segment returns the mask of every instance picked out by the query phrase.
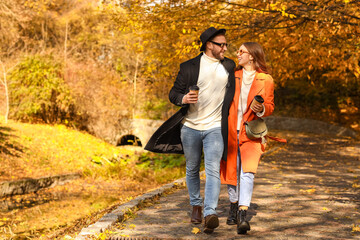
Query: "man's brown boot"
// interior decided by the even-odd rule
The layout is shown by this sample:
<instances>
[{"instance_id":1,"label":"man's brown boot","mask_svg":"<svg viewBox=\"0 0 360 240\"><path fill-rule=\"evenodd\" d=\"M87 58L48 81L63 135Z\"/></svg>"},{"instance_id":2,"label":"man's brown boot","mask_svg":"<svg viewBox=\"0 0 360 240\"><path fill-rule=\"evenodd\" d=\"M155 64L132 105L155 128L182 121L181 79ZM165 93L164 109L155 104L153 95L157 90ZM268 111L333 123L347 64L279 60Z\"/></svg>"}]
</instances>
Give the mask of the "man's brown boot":
<instances>
[{"instance_id":1,"label":"man's brown boot","mask_svg":"<svg viewBox=\"0 0 360 240\"><path fill-rule=\"evenodd\" d=\"M193 208L191 218L191 223L198 224L200 224L202 221L202 207L200 206L193 206Z\"/></svg>"},{"instance_id":2,"label":"man's brown boot","mask_svg":"<svg viewBox=\"0 0 360 240\"><path fill-rule=\"evenodd\" d=\"M207 233L212 233L216 227L217 228L219 226L219 222L218 217L216 214L211 214L213 215L209 215L205 217L205 221L204 232Z\"/></svg>"}]
</instances>

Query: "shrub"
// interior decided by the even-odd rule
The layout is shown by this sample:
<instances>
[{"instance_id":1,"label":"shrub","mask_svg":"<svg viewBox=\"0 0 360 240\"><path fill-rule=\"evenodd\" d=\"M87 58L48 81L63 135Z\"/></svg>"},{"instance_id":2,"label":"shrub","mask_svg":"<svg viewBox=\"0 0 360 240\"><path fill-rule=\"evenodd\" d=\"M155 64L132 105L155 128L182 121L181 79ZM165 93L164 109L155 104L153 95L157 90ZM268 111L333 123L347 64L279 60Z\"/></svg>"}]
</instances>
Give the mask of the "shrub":
<instances>
[{"instance_id":1,"label":"shrub","mask_svg":"<svg viewBox=\"0 0 360 240\"><path fill-rule=\"evenodd\" d=\"M62 65L51 56L32 55L24 58L9 75L10 83L10 104L11 108L10 117L20 120L32 122L58 123L70 120L74 111L73 101L71 97L69 89L64 82L62 75Z\"/></svg>"}]
</instances>

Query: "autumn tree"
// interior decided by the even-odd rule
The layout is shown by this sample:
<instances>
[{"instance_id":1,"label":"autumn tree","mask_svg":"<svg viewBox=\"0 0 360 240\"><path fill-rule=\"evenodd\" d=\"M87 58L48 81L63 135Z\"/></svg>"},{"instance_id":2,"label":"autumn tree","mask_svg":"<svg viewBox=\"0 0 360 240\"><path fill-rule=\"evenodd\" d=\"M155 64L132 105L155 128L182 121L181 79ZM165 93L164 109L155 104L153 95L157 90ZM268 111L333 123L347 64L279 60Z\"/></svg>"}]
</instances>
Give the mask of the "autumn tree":
<instances>
[{"instance_id":1,"label":"autumn tree","mask_svg":"<svg viewBox=\"0 0 360 240\"><path fill-rule=\"evenodd\" d=\"M168 91L176 75L179 63L199 53L199 34L209 26L222 27L226 28L228 41L232 44L227 55L235 59L235 51L244 41L257 41L264 47L276 84L276 98L278 113L289 116L308 117L327 120L331 119L342 124L344 119L358 112L360 91L359 86L359 25L360 21L359 8L359 1L300 1L296 0L288 1L228 1L224 0L206 1L193 1L179 0L177 1L136 1L129 7L128 16L133 24L128 24L141 40L140 45L145 49L144 53L147 71L143 69L143 77L148 79L149 85L153 86L151 93L158 98L166 99ZM118 22L124 20L119 13L114 19ZM356 125L356 121L349 124Z\"/></svg>"},{"instance_id":2,"label":"autumn tree","mask_svg":"<svg viewBox=\"0 0 360 240\"><path fill-rule=\"evenodd\" d=\"M284 108L287 104L290 109L285 109L288 113L297 108L299 113L304 111L303 104L309 106L308 114L314 117L320 111L325 111L331 116L336 117L338 122L342 121L341 111L350 111L357 112L360 105L359 96L360 91L359 87L360 67L359 45L360 25L359 1L295 1L218 1L223 3L225 11L234 17L224 19L220 17L215 20L222 23L234 33L235 40L242 39L259 41L267 51L278 84L279 102Z\"/></svg>"}]
</instances>

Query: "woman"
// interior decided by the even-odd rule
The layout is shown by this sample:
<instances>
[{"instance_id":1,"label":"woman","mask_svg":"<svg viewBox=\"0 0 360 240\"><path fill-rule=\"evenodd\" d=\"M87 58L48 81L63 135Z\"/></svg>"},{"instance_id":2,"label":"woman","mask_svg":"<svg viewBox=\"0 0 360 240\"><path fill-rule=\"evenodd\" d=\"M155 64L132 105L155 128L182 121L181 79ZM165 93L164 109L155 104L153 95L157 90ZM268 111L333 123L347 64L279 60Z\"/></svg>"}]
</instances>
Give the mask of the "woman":
<instances>
[{"instance_id":1,"label":"woman","mask_svg":"<svg viewBox=\"0 0 360 240\"><path fill-rule=\"evenodd\" d=\"M268 73L268 69L266 65L264 52L262 48L258 43L252 42L245 42L239 49L237 53L239 64L238 70L235 71L235 85L236 91L229 111L228 122L228 128L229 132L228 141L228 152L226 161L221 160L221 180L223 184L228 184L228 191L231 204L227 224L232 225L237 224L237 230L238 234L244 234L250 229L250 225L246 218L246 214L251 201L255 175L261 155L265 146L261 142L261 140L251 140L247 137L244 124L260 117L265 117L271 115L274 109L274 86L272 77ZM264 103L249 107L256 95L260 95L264 99ZM240 171L240 185L238 189L238 175Z\"/></svg>"}]
</instances>

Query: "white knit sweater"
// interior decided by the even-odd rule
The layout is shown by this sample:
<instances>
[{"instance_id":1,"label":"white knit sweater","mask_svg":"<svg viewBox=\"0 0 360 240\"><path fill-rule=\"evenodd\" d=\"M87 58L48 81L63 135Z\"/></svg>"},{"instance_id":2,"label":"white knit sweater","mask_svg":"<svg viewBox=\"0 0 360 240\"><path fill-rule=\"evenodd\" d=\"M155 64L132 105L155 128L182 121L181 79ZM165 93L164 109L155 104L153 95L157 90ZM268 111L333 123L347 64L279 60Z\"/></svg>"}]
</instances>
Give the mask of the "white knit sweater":
<instances>
[{"instance_id":1,"label":"white knit sweater","mask_svg":"<svg viewBox=\"0 0 360 240\"><path fill-rule=\"evenodd\" d=\"M188 112L182 123L186 126L198 130L206 130L217 127L221 127L221 112L229 74L219 60L209 57L204 53L201 58L200 63L200 71L197 85L200 87L198 102L190 105Z\"/></svg>"}]
</instances>

